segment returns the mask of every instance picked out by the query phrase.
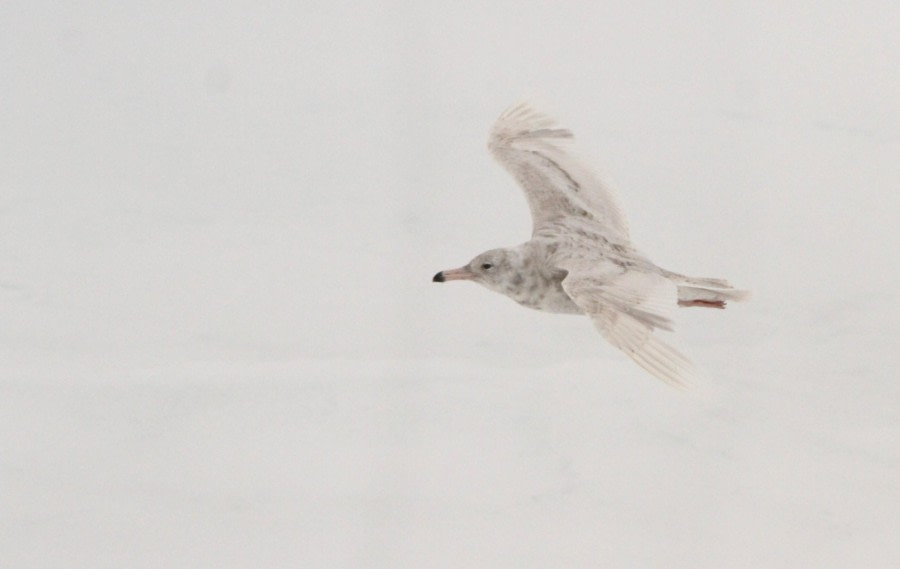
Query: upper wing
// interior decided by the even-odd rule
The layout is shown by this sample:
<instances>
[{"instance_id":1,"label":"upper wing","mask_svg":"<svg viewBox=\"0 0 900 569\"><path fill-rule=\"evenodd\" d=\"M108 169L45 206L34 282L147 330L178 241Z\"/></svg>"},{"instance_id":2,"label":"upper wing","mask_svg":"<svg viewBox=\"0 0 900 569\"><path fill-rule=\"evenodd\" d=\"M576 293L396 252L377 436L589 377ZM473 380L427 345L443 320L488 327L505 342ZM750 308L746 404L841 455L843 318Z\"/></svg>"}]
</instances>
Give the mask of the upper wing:
<instances>
[{"instance_id":1,"label":"upper wing","mask_svg":"<svg viewBox=\"0 0 900 569\"><path fill-rule=\"evenodd\" d=\"M611 343L621 350L639 365L657 377L674 386L684 388L691 384L696 374L693 364L684 356L654 335L654 328L672 330L670 315L677 304L677 287L670 281L659 275L634 271L611 275L600 275L577 270L570 270L562 285L564 289L577 305L589 315L598 331Z\"/></svg>"},{"instance_id":2,"label":"upper wing","mask_svg":"<svg viewBox=\"0 0 900 569\"><path fill-rule=\"evenodd\" d=\"M621 209L612 190L561 147L574 137L569 130L558 128L552 119L533 110L524 103L510 108L499 117L491 130L488 146L492 154L517 181L525 192L535 228L548 221L565 216L578 216L591 218L599 223L618 241L628 241L628 227Z\"/></svg>"}]
</instances>

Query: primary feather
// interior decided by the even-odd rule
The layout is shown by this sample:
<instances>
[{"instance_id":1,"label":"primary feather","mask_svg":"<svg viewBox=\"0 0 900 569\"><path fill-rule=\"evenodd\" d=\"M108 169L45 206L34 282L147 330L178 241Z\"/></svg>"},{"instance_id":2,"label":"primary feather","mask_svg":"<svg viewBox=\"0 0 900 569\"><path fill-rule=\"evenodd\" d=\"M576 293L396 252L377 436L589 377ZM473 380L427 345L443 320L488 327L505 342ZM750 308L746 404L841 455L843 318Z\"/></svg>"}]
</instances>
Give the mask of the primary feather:
<instances>
[{"instance_id":1,"label":"primary feather","mask_svg":"<svg viewBox=\"0 0 900 569\"><path fill-rule=\"evenodd\" d=\"M556 127L555 121L547 116L535 111L524 103L510 108L499 117L489 135L488 147L495 158L517 181L523 189L530 208L535 229L547 222L564 216L575 216L589 218L603 225L612 237L619 241L627 241L629 237L627 223L614 191L578 160L562 145L574 137L569 130Z\"/></svg>"}]
</instances>

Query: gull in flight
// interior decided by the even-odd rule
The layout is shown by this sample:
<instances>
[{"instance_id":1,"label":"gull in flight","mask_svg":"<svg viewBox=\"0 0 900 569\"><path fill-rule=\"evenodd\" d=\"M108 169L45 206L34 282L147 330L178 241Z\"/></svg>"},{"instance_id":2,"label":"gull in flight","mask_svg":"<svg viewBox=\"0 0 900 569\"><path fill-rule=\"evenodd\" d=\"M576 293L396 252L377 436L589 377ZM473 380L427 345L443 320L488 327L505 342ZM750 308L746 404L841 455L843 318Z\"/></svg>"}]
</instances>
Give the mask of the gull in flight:
<instances>
[{"instance_id":1,"label":"gull in flight","mask_svg":"<svg viewBox=\"0 0 900 569\"><path fill-rule=\"evenodd\" d=\"M566 151L566 144L574 137L569 130L558 127L554 120L522 103L503 112L489 134L488 148L496 160L510 173L524 191L533 222L532 239L515 247L493 249L480 254L463 267L437 272L432 281L472 280L527 307L548 312L588 315L602 336L648 372L672 385L686 388L695 376L695 368L687 358L656 336L655 329L673 330L672 316L676 306L724 308L727 300L744 300L749 293L734 289L727 281L713 278L694 278L662 269L641 254L631 243L627 223L612 189Z\"/></svg>"}]
</instances>

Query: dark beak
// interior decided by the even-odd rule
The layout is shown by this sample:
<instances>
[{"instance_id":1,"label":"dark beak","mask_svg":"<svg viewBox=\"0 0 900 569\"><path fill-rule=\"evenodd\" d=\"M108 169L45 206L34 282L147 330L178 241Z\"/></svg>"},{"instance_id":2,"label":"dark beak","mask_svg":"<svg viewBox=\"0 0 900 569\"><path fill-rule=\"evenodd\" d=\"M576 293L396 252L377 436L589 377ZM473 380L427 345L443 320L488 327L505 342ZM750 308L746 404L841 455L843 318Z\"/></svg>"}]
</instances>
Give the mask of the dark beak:
<instances>
[{"instance_id":1,"label":"dark beak","mask_svg":"<svg viewBox=\"0 0 900 569\"><path fill-rule=\"evenodd\" d=\"M434 282L442 282L446 281L444 276L443 271L442 271L435 274L432 280Z\"/></svg>"}]
</instances>

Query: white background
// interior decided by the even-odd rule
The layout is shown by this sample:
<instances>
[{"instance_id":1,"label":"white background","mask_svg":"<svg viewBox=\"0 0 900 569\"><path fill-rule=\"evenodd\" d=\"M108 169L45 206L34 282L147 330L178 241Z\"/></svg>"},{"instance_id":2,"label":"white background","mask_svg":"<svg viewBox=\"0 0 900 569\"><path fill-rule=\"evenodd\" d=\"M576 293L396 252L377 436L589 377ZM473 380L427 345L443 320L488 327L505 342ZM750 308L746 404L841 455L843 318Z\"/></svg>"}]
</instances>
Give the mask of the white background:
<instances>
[{"instance_id":1,"label":"white background","mask_svg":"<svg viewBox=\"0 0 900 569\"><path fill-rule=\"evenodd\" d=\"M17 568L382 567L660 567L892 567L900 564L900 382L898 378L900 158L900 10L897 3L531 3L517 2L125 3L7 2L0 6L0 566ZM432 284L435 271L461 265L483 250L525 241L531 225L519 190L485 152L486 131L506 105L532 99L575 131L580 150L618 186L638 247L665 268L697 276L722 277L754 292L752 301L725 310L681 310L677 342L709 375L708 384L685 396L655 380L602 341L585 318L534 313L470 283Z\"/></svg>"}]
</instances>

